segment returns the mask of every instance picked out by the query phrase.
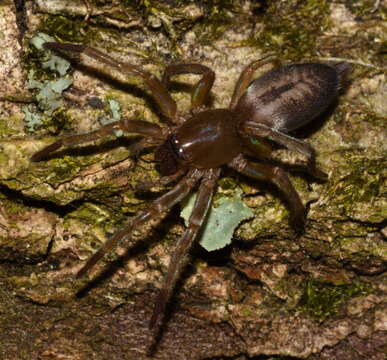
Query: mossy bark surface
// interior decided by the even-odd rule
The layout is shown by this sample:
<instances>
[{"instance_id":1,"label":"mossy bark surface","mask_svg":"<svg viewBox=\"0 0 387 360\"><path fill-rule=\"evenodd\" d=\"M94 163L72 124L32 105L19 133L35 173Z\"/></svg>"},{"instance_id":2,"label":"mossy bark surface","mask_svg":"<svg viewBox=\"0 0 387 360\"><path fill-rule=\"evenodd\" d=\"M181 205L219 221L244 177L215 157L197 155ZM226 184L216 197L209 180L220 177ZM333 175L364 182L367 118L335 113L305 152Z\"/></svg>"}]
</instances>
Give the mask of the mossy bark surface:
<instances>
[{"instance_id":1,"label":"mossy bark surface","mask_svg":"<svg viewBox=\"0 0 387 360\"><path fill-rule=\"evenodd\" d=\"M9 0L0 3L0 358L5 359L281 359L385 359L387 329L386 282L386 113L386 10L380 1L223 1L139 1L109 0L67 1L41 0L15 3ZM135 193L136 183L158 177L152 151L133 158L129 150L137 138L130 135L59 151L44 161L31 163L30 155L61 136L94 130L113 115L109 100L120 103L120 116L164 124L154 101L138 79L116 73L90 59L71 56L73 85L63 93L63 105L48 116L39 106L35 90L27 87L31 80L46 81L57 76L41 66L43 55L28 42L40 31L60 41L82 43L96 47L123 61L140 65L159 77L167 63L196 62L212 67L217 76L211 95L212 107L227 108L236 81L244 66L273 52L283 63L349 61L353 68L336 103L325 114L295 134L312 144L318 153L317 163L330 177L323 183L303 174L304 158L280 148L274 158L284 163L308 211L305 232L297 236L289 225L287 208L275 187L255 182L225 171L217 189L216 197L242 192L242 198L255 214L237 228L231 246L209 253L197 246L192 250L192 259L174 295L154 353L147 351L153 335L148 326L154 299L166 270L172 250L185 228L177 207L157 225L135 230L136 245L129 248L124 244L98 264L89 279L75 279L76 272L110 235L164 190L158 189L147 195ZM189 85L198 80L194 75L177 76L171 91L183 113L189 106ZM33 127L28 121L35 115ZM31 116L26 119L26 106Z\"/></svg>"}]
</instances>

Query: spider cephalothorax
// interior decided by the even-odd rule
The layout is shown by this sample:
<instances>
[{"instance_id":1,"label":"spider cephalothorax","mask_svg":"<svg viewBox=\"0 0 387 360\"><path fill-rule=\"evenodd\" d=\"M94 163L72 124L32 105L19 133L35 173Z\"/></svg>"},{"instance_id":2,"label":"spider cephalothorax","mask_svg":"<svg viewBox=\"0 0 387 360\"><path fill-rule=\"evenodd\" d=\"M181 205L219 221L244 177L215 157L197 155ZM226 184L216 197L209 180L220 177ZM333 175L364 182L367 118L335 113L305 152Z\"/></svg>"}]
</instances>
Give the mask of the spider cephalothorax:
<instances>
[{"instance_id":1,"label":"spider cephalothorax","mask_svg":"<svg viewBox=\"0 0 387 360\"><path fill-rule=\"evenodd\" d=\"M274 60L267 58L251 63L243 70L236 85L229 109L205 109L206 101L215 77L212 70L200 64L180 64L167 66L162 81L138 66L119 62L93 48L73 44L45 43L46 48L55 50L82 53L123 72L138 75L151 92L160 108L162 115L170 120L174 126L163 128L145 121L127 119L106 125L99 130L86 134L70 136L59 140L33 155L32 160L37 161L63 146L75 145L100 138L120 130L145 136L137 148L155 147L158 167L162 177L156 181L161 185L178 181L174 187L156 200L111 237L96 254L89 259L78 275L83 275L123 238L130 238L132 230L167 211L189 194L192 189L198 185L198 193L188 226L173 252L166 277L157 298L150 325L157 329L168 300L179 276L188 260L189 251L207 214L222 166L228 166L247 176L260 180L273 182L283 193L289 205L292 225L301 230L305 219L305 209L296 191L282 168L264 160L270 156L271 148L269 139L306 156L308 172L317 177L326 178L325 174L315 167L315 152L311 146L286 134L312 120L329 106L337 96L342 76L350 68L346 62L332 65L313 63L279 66L253 81L254 70ZM202 76L194 88L191 101L191 116L185 119L178 113L176 104L167 91L171 76L190 72ZM250 161L251 157L257 158L258 162Z\"/></svg>"}]
</instances>

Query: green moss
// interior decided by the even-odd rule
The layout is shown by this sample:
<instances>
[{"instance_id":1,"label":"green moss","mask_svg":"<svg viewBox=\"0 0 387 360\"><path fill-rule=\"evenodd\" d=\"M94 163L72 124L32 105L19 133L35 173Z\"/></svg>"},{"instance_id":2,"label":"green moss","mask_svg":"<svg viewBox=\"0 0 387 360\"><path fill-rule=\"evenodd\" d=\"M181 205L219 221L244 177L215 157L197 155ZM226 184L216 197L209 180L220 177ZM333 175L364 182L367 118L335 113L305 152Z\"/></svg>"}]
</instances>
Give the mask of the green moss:
<instances>
[{"instance_id":1,"label":"green moss","mask_svg":"<svg viewBox=\"0 0 387 360\"><path fill-rule=\"evenodd\" d=\"M345 0L345 5L347 9L348 9L354 14L358 17L365 17L370 16L370 17L374 16L374 14L375 0L365 0L359 1ZM383 7L381 3L379 5L378 12L385 20L387 15L387 10L385 6L384 5Z\"/></svg>"},{"instance_id":2,"label":"green moss","mask_svg":"<svg viewBox=\"0 0 387 360\"><path fill-rule=\"evenodd\" d=\"M202 20L194 28L194 30L199 42L203 45L210 44L214 41L223 36L225 31L233 23L236 14L241 13L241 4L239 1L231 0L206 0L201 2L204 10L204 15Z\"/></svg>"},{"instance_id":3,"label":"green moss","mask_svg":"<svg viewBox=\"0 0 387 360\"><path fill-rule=\"evenodd\" d=\"M337 286L312 280L308 280L306 284L305 291L301 300L301 307L302 311L307 313L319 322L323 322L328 318L339 312L341 306L351 298L355 297L368 295L372 290L369 284L358 282L348 285L341 285Z\"/></svg>"},{"instance_id":4,"label":"green moss","mask_svg":"<svg viewBox=\"0 0 387 360\"><path fill-rule=\"evenodd\" d=\"M383 174L387 165L387 161L381 156L377 157L370 150L366 158L363 150L353 150L351 151L338 153L332 157L336 161L342 165L333 174L330 180L330 186L327 190L327 198L331 207L339 206L338 212L354 219L375 223L383 221L385 217L385 206L383 202Z\"/></svg>"},{"instance_id":5,"label":"green moss","mask_svg":"<svg viewBox=\"0 0 387 360\"><path fill-rule=\"evenodd\" d=\"M97 205L92 203L86 202L79 207L74 211L70 213L66 216L66 219L72 218L80 221L86 224L91 225L99 225L105 227L109 225L113 222L114 218L111 213L111 212L106 209L103 205Z\"/></svg>"},{"instance_id":6,"label":"green moss","mask_svg":"<svg viewBox=\"0 0 387 360\"><path fill-rule=\"evenodd\" d=\"M356 117L353 118L353 123L356 124L363 124L367 123L373 125L371 126L376 126L385 127L386 117L381 114L378 114L371 111L365 111L369 109L365 109L362 113L356 114ZM345 109L346 113L350 112L353 109Z\"/></svg>"},{"instance_id":7,"label":"green moss","mask_svg":"<svg viewBox=\"0 0 387 360\"><path fill-rule=\"evenodd\" d=\"M67 110L61 108L57 110L56 110L53 115L49 124L46 124L53 135L57 135L63 131L70 130L72 131L75 120L68 114Z\"/></svg>"},{"instance_id":8,"label":"green moss","mask_svg":"<svg viewBox=\"0 0 387 360\"><path fill-rule=\"evenodd\" d=\"M49 178L46 180L51 183L55 183L64 181L69 180L76 176L80 172L81 168L85 165L85 161L87 157L83 156L81 160L79 158L71 156L62 156L64 157L56 158L52 159L50 163L50 171Z\"/></svg>"},{"instance_id":9,"label":"green moss","mask_svg":"<svg viewBox=\"0 0 387 360\"><path fill-rule=\"evenodd\" d=\"M123 187L116 183L114 179L110 180L112 181L108 181L101 183L99 183L94 187L87 191L87 199L97 199L101 202L107 201L112 204L112 196L121 192ZM118 204L113 205L118 207L120 205Z\"/></svg>"},{"instance_id":10,"label":"green moss","mask_svg":"<svg viewBox=\"0 0 387 360\"><path fill-rule=\"evenodd\" d=\"M172 20L180 17L179 11L179 7L182 5L182 1L176 1L172 3L154 0L122 0L123 5L130 11L128 12L133 12L133 16L138 17L138 16L142 17L145 23L153 22L155 18L156 20L168 35L170 39L174 42L177 40L177 33L175 30L175 25Z\"/></svg>"},{"instance_id":11,"label":"green moss","mask_svg":"<svg viewBox=\"0 0 387 360\"><path fill-rule=\"evenodd\" d=\"M267 52L273 52L282 56L280 58L288 58L294 60L302 59L315 56L318 45L318 40L322 32L328 28L329 24L329 10L330 2L326 0L290 0L285 2L271 2L263 18L264 28L259 30L247 43L263 48Z\"/></svg>"},{"instance_id":12,"label":"green moss","mask_svg":"<svg viewBox=\"0 0 387 360\"><path fill-rule=\"evenodd\" d=\"M230 190L235 190L238 185L234 178L226 177L222 177L218 182L218 187L225 191Z\"/></svg>"},{"instance_id":13,"label":"green moss","mask_svg":"<svg viewBox=\"0 0 387 360\"><path fill-rule=\"evenodd\" d=\"M12 125L14 122L11 117L6 119L0 119L0 138L2 137L6 137L11 136L18 133L16 132L18 131L7 125ZM17 122L17 121L18 120L14 121Z\"/></svg>"},{"instance_id":14,"label":"green moss","mask_svg":"<svg viewBox=\"0 0 387 360\"><path fill-rule=\"evenodd\" d=\"M77 18L75 19L71 19L67 17L59 15L49 15L43 23L40 30L47 33L55 38L60 41L67 42L71 42L82 43L93 38L97 34L94 28L90 26L90 24L82 19Z\"/></svg>"},{"instance_id":15,"label":"green moss","mask_svg":"<svg viewBox=\"0 0 387 360\"><path fill-rule=\"evenodd\" d=\"M363 202L368 202L372 200L380 194L380 188L383 184L383 180L380 176L386 167L387 165L386 160L380 159L371 159L365 158L363 154L357 155L352 153L347 155L343 154L351 165L352 171L345 179L345 187L340 189L341 191L347 199L346 202L356 203Z\"/></svg>"},{"instance_id":16,"label":"green moss","mask_svg":"<svg viewBox=\"0 0 387 360\"><path fill-rule=\"evenodd\" d=\"M254 316L255 314L254 308L250 305L242 305L239 310L239 311L242 316L247 318L248 317Z\"/></svg>"},{"instance_id":17,"label":"green moss","mask_svg":"<svg viewBox=\"0 0 387 360\"><path fill-rule=\"evenodd\" d=\"M11 201L9 200L5 200L2 204L6 210L6 213L9 215L17 215L21 213L26 211L25 207L22 203L21 201L16 199L16 200Z\"/></svg>"}]
</instances>

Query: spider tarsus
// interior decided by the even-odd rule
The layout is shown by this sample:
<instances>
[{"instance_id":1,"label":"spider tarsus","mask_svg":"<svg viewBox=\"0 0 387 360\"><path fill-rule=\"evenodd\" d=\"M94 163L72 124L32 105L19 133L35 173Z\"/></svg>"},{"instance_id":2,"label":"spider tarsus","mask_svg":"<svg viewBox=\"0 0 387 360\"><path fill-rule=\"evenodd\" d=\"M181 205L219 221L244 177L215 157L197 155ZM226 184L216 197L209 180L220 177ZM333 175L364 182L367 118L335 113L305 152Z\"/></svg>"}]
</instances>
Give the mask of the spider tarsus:
<instances>
[{"instance_id":1,"label":"spider tarsus","mask_svg":"<svg viewBox=\"0 0 387 360\"><path fill-rule=\"evenodd\" d=\"M82 267L75 275L75 278L78 279L83 277L87 273L89 268L86 266Z\"/></svg>"},{"instance_id":2,"label":"spider tarsus","mask_svg":"<svg viewBox=\"0 0 387 360\"><path fill-rule=\"evenodd\" d=\"M328 180L328 174L321 170L317 168L315 168L311 170L310 173L312 176L321 181L325 181L324 182Z\"/></svg>"},{"instance_id":3,"label":"spider tarsus","mask_svg":"<svg viewBox=\"0 0 387 360\"><path fill-rule=\"evenodd\" d=\"M290 217L290 224L297 236L299 236L303 234L305 230L306 218L306 211L304 211L303 215L299 217L293 216Z\"/></svg>"},{"instance_id":4,"label":"spider tarsus","mask_svg":"<svg viewBox=\"0 0 387 360\"><path fill-rule=\"evenodd\" d=\"M161 289L157 296L157 297L152 314L151 318L149 322L148 327L150 329L154 329L157 333L157 329L161 326L162 319L161 315L163 314L167 299L166 298L168 294L168 293L165 289Z\"/></svg>"},{"instance_id":5,"label":"spider tarsus","mask_svg":"<svg viewBox=\"0 0 387 360\"><path fill-rule=\"evenodd\" d=\"M84 45L75 44L67 43L47 42L44 42L46 43L43 43L43 47L47 49L54 50L62 50L67 51L78 52L78 53L83 51L85 47Z\"/></svg>"},{"instance_id":6,"label":"spider tarsus","mask_svg":"<svg viewBox=\"0 0 387 360\"><path fill-rule=\"evenodd\" d=\"M47 146L41 150L32 155L30 159L33 162L38 162L45 158L46 156L62 147L62 143L61 141L57 141Z\"/></svg>"},{"instance_id":7,"label":"spider tarsus","mask_svg":"<svg viewBox=\"0 0 387 360\"><path fill-rule=\"evenodd\" d=\"M144 193L150 191L155 184L153 183L155 182L140 182L135 185L135 192L138 193Z\"/></svg>"},{"instance_id":8,"label":"spider tarsus","mask_svg":"<svg viewBox=\"0 0 387 360\"><path fill-rule=\"evenodd\" d=\"M114 247L119 238L118 236L114 236L108 240L98 251L89 258L84 266L80 269L76 275L76 278L80 278L87 274L102 257ZM120 231L115 234L117 235L121 233Z\"/></svg>"}]
</instances>

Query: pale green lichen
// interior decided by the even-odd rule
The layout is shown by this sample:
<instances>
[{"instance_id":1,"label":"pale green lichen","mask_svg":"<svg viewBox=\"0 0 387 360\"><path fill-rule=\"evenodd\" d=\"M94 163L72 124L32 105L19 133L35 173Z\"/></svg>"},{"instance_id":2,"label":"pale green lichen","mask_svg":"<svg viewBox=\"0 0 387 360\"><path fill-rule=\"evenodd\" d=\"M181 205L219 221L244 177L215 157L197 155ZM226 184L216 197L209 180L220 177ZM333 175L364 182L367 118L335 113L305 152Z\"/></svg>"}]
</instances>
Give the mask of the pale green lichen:
<instances>
[{"instance_id":1,"label":"pale green lichen","mask_svg":"<svg viewBox=\"0 0 387 360\"><path fill-rule=\"evenodd\" d=\"M202 228L199 242L201 246L208 251L212 251L220 249L231 243L232 237L235 229L241 221L251 218L255 214L241 201L241 192L236 192L232 198L224 197L217 198L214 202L214 206L210 210L205 223ZM196 195L192 195L183 208L180 215L185 219L186 225L188 225L188 221L196 199Z\"/></svg>"},{"instance_id":2,"label":"pale green lichen","mask_svg":"<svg viewBox=\"0 0 387 360\"><path fill-rule=\"evenodd\" d=\"M106 125L121 120L121 107L120 103L115 100L116 99L109 98L108 101L110 113L110 116L100 116L98 119L101 124L102 125ZM120 137L124 135L123 131L119 129L115 129L117 130L114 130L114 134L116 137Z\"/></svg>"},{"instance_id":3,"label":"pale green lichen","mask_svg":"<svg viewBox=\"0 0 387 360\"><path fill-rule=\"evenodd\" d=\"M48 115L52 115L54 111L63 106L62 93L65 90L72 84L72 78L68 77L62 77L58 79L54 80L44 81L43 82L35 80L33 73L29 73L29 78L28 87L31 89L38 89L38 93L36 95L36 99L38 103L38 107L44 114ZM31 127L31 126L27 121L27 127Z\"/></svg>"},{"instance_id":4,"label":"pale green lichen","mask_svg":"<svg viewBox=\"0 0 387 360\"><path fill-rule=\"evenodd\" d=\"M24 120L26 124L26 128L28 131L32 131L37 127L43 124L43 117L39 114L34 112L34 110L33 106L23 106L22 110L24 114Z\"/></svg>"},{"instance_id":5,"label":"pale green lichen","mask_svg":"<svg viewBox=\"0 0 387 360\"><path fill-rule=\"evenodd\" d=\"M114 121L119 121L121 118L121 107L119 103L115 100L113 99L109 99L108 101L110 108L111 113Z\"/></svg>"},{"instance_id":6,"label":"pale green lichen","mask_svg":"<svg viewBox=\"0 0 387 360\"><path fill-rule=\"evenodd\" d=\"M55 39L47 34L39 32L30 40L30 44L37 49L45 52L45 56L42 60L41 64L42 68L47 69L58 72L59 76L64 76L70 68L70 62L63 58L56 55L49 50L45 49L43 46L44 43L49 42L55 42Z\"/></svg>"},{"instance_id":7,"label":"pale green lichen","mask_svg":"<svg viewBox=\"0 0 387 360\"><path fill-rule=\"evenodd\" d=\"M28 88L37 90L35 97L38 109L34 109L33 106L25 106L22 110L25 115L26 130L30 132L50 121L51 115L63 105L62 94L72 83L72 78L65 74L69 71L70 65L68 61L54 54L49 50L45 50L42 57L41 62L42 68L57 72L61 77L50 80L40 80L35 71L31 69L28 74ZM48 35L43 33L39 33L30 40L31 45L38 50L43 51L43 43L53 41L55 40Z\"/></svg>"}]
</instances>

